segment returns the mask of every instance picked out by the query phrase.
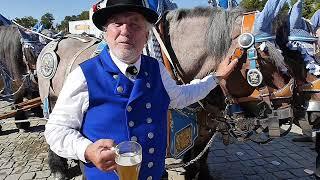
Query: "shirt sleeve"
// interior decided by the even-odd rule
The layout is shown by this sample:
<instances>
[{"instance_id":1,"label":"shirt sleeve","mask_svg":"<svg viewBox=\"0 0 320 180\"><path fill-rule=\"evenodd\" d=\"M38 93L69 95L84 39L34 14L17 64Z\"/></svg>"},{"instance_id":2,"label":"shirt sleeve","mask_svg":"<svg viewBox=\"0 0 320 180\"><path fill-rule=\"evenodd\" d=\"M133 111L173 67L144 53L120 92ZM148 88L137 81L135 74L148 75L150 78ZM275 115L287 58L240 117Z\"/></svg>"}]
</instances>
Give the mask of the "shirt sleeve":
<instances>
[{"instance_id":1,"label":"shirt sleeve","mask_svg":"<svg viewBox=\"0 0 320 180\"><path fill-rule=\"evenodd\" d=\"M173 80L163 64L159 61L159 65L162 81L164 86L170 98L170 108L174 108L179 109L183 108L200 100L206 97L212 89L214 89L217 85L217 81L215 77L216 76L210 75L207 76L202 79L195 79L188 84L182 85L177 85L175 81Z\"/></svg>"},{"instance_id":2,"label":"shirt sleeve","mask_svg":"<svg viewBox=\"0 0 320 180\"><path fill-rule=\"evenodd\" d=\"M46 125L44 134L47 142L53 152L60 156L65 158L78 159L85 162L84 153L88 145L90 145L92 142L86 138L79 132L82 124L84 114L87 110L89 105L88 92L87 84L83 73L81 68L79 66L69 74L61 91L59 95L58 99Z\"/></svg>"}]
</instances>

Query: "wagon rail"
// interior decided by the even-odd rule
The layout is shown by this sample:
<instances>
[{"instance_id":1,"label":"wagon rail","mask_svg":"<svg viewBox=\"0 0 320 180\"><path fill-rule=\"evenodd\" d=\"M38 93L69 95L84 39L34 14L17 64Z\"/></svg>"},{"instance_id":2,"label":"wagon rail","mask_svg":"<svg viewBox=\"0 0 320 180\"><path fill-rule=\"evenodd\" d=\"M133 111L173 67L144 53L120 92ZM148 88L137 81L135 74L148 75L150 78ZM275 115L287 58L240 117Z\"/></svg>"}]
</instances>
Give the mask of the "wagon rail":
<instances>
[{"instance_id":1,"label":"wagon rail","mask_svg":"<svg viewBox=\"0 0 320 180\"><path fill-rule=\"evenodd\" d=\"M8 112L0 113L0 120L1 120L13 117L19 112L23 111L27 111L33 108L41 106L42 103L40 97L36 97L38 98L31 99L17 104L13 104L12 106L12 110ZM17 122L16 120L15 122Z\"/></svg>"}]
</instances>

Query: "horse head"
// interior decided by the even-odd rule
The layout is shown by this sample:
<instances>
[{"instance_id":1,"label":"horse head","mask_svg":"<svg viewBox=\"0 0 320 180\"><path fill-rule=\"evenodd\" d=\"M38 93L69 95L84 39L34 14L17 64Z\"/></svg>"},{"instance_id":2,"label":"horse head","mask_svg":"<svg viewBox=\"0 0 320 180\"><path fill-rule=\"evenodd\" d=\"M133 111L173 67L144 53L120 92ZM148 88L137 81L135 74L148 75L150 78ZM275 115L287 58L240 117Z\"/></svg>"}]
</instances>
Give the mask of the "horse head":
<instances>
[{"instance_id":1,"label":"horse head","mask_svg":"<svg viewBox=\"0 0 320 180\"><path fill-rule=\"evenodd\" d=\"M197 8L193 9L181 9L169 12L166 16L166 20L164 34L164 38L173 62L177 81L189 82L195 78L201 78L213 71L217 68L222 59L234 55L235 49L240 48L239 39L247 37L241 36L242 32L243 12L240 8L233 9L229 11L216 8ZM273 106L267 108L270 110L276 109L285 104L288 106L288 102L292 95L293 80L290 81L290 77L286 72L286 68L280 51L271 43L263 41L262 37L258 42L256 37L251 44L249 41L250 46L241 47L242 56L239 59L238 65L226 81L220 83L221 89L217 88L205 98L205 104L208 104L216 110L213 114L217 116L221 115L226 108L224 97L231 98L236 101L232 103L241 103L246 110L246 116L265 118L269 112L266 111L266 106ZM265 102L266 93L269 98L269 102L265 103L261 108L256 108L258 103ZM286 98L286 102L281 100Z\"/></svg>"},{"instance_id":2,"label":"horse head","mask_svg":"<svg viewBox=\"0 0 320 180\"><path fill-rule=\"evenodd\" d=\"M19 28L19 31L21 38L20 42L21 41L24 59L25 63L27 64L29 73L33 73L36 68L36 64L37 58L40 53L40 52L45 45L46 44L42 44L39 40L39 35L34 33L27 30L24 30Z\"/></svg>"},{"instance_id":3,"label":"horse head","mask_svg":"<svg viewBox=\"0 0 320 180\"><path fill-rule=\"evenodd\" d=\"M308 122L306 123L314 124L315 120L320 117L320 82L319 78L320 72L320 62L317 56L317 39L310 24L306 19L302 18L302 1L298 0L294 5L289 13L289 17L287 13L277 19L275 25L276 37L276 42L282 52L290 74L296 79L297 89L294 98L295 117L299 120L299 124L303 123L302 120Z\"/></svg>"}]
</instances>

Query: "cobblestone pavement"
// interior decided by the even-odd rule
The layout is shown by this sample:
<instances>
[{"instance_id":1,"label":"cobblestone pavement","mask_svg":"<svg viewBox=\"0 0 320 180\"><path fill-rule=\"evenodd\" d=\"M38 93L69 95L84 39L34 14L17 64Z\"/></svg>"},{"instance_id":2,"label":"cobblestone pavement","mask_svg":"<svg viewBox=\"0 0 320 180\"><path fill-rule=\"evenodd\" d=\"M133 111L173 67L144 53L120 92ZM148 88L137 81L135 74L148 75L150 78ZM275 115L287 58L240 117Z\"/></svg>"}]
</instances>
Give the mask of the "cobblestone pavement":
<instances>
[{"instance_id":1,"label":"cobblestone pavement","mask_svg":"<svg viewBox=\"0 0 320 180\"><path fill-rule=\"evenodd\" d=\"M227 146L223 145L222 141L218 139L211 148L208 157L208 163L212 176L216 179L234 179L238 180L247 179L253 180L254 179L260 180L262 179L266 180L281 179L299 179L303 180L314 179L310 173L315 170L315 161L317 154L312 148L314 147L314 143L298 142L293 142L291 138L298 137L301 133L301 129L296 126L294 126L290 133L285 137L276 139L265 145L258 145L253 142L249 142L243 143L239 142Z\"/></svg>"},{"instance_id":2,"label":"cobblestone pavement","mask_svg":"<svg viewBox=\"0 0 320 180\"><path fill-rule=\"evenodd\" d=\"M24 180L31 179L52 180L54 179L53 175L50 170L48 164L48 146L46 142L43 134L45 126L46 121L42 120L39 120L39 118L31 118L31 124L29 130L24 132L18 130L13 122L15 120L11 118L0 121L2 128L0 135L0 180ZM77 180L82 179L79 168L74 162L70 161L69 163L71 171L70 174L70 179ZM9 112L11 108L8 102L0 101L0 113Z\"/></svg>"},{"instance_id":3,"label":"cobblestone pavement","mask_svg":"<svg viewBox=\"0 0 320 180\"><path fill-rule=\"evenodd\" d=\"M54 179L52 174L48 166L48 159L47 155L48 147L43 136L45 121L40 121L33 119L36 121L31 121L31 126L29 130L25 132L21 132L16 128L14 123L7 123L2 126L2 131L0 134L0 180L19 180L36 179L49 180ZM71 170L73 170L71 179L81 179L81 175L79 175L79 170L75 163L69 163ZM14 119L7 119L5 121L11 121Z\"/></svg>"},{"instance_id":4,"label":"cobblestone pavement","mask_svg":"<svg viewBox=\"0 0 320 180\"><path fill-rule=\"evenodd\" d=\"M316 153L312 150L313 143L295 143L290 140L300 133L298 128L294 128L292 132L284 138L277 139L266 145L260 145L250 142L232 144L228 146L224 146L220 140L217 140L211 148L208 158L208 162L211 173L215 179L307 179L313 179L310 175L305 172L308 170L314 170ZM21 132L16 128L14 123L9 123L13 119L5 119L6 123L2 125L2 131L0 135L0 180L4 179L8 180L41 179L54 179L52 174L48 166L48 161L47 154L48 146L45 142L43 134L45 121L36 120L31 122L31 127L29 131L25 132ZM79 170L75 163L70 163L70 179L82 179Z\"/></svg>"}]
</instances>

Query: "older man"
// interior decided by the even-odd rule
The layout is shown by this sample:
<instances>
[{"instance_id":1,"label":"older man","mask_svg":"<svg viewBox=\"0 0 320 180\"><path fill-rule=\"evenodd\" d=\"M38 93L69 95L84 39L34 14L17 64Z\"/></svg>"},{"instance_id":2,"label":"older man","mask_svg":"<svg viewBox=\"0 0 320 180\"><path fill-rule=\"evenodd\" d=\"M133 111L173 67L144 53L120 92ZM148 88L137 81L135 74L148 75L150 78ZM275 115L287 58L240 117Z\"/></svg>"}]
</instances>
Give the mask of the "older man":
<instances>
[{"instance_id":1,"label":"older man","mask_svg":"<svg viewBox=\"0 0 320 180\"><path fill-rule=\"evenodd\" d=\"M224 60L214 75L209 75L201 80L196 80L187 85L179 86L171 78L163 65L153 58L141 55L143 49L147 41L149 30L157 20L158 16L156 12L144 6L143 0L107 0L105 8L97 10L93 16L93 21L98 29L105 31L105 39L109 46L110 50L105 49L98 56L83 63L68 76L54 109L46 126L45 135L47 141L53 151L62 157L78 159L85 163L85 175L87 179L119 179L113 171L116 167L114 159L116 154L109 148L120 142L130 140L139 142L144 150L139 179L159 179L163 173L166 148L167 114L168 106L175 108L182 108L203 98L216 86L219 80L228 76L238 60L229 63L228 59Z\"/></svg>"}]
</instances>

